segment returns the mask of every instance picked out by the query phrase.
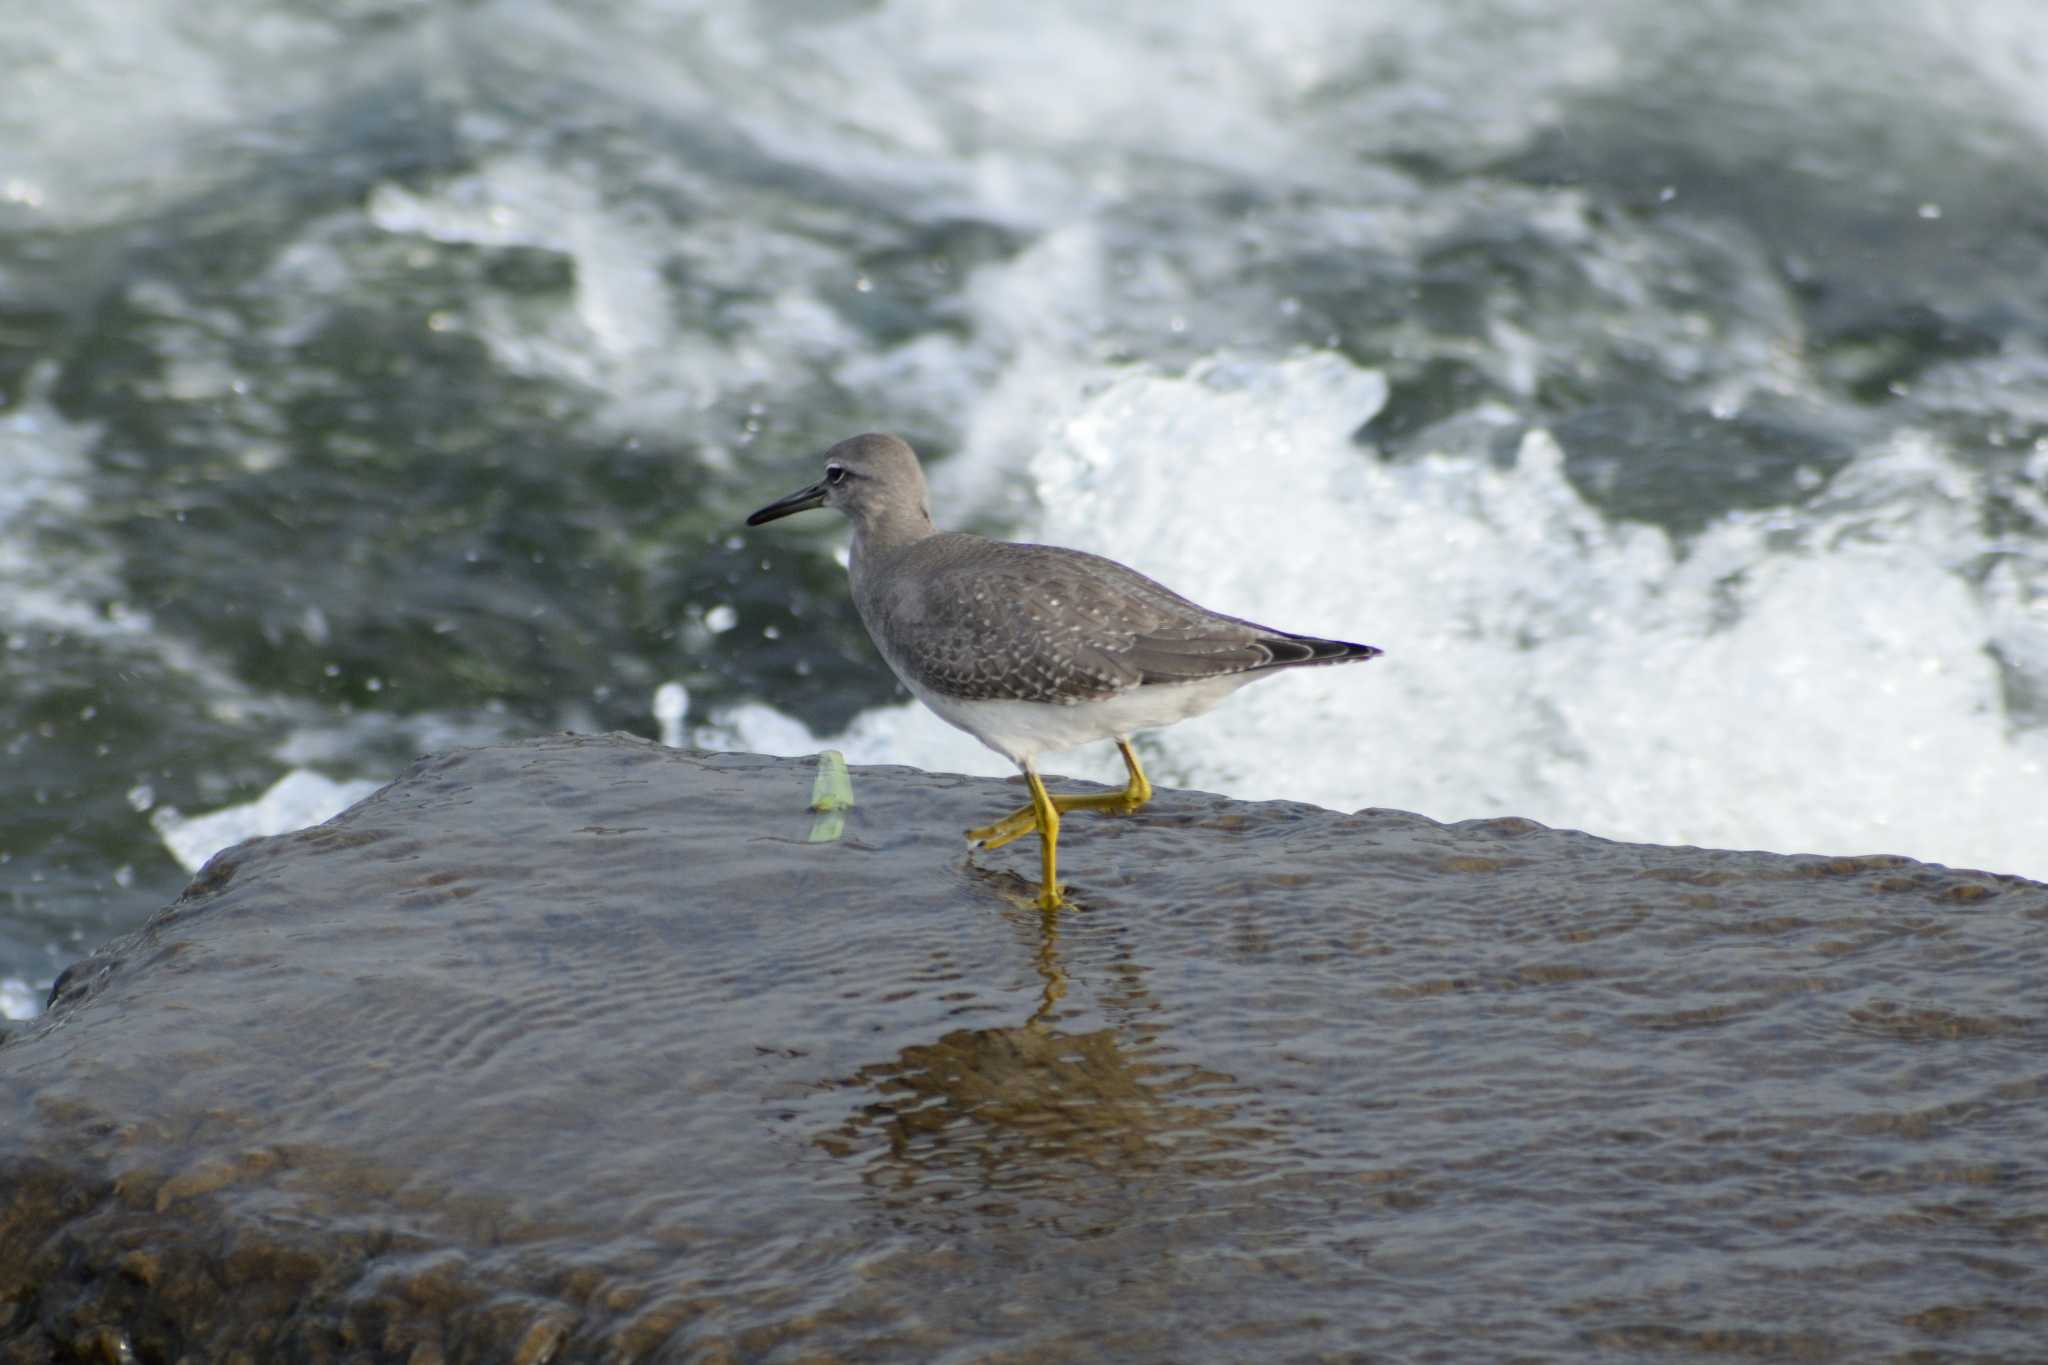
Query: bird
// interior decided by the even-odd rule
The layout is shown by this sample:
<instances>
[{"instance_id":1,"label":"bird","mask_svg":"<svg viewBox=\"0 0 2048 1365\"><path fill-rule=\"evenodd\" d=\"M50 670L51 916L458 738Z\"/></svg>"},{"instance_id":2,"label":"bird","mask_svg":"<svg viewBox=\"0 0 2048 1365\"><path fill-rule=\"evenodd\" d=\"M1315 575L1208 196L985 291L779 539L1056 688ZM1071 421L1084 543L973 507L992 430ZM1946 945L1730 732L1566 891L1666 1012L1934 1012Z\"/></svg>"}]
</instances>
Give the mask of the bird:
<instances>
[{"instance_id":1,"label":"bird","mask_svg":"<svg viewBox=\"0 0 2048 1365\"><path fill-rule=\"evenodd\" d=\"M915 450L894 434L866 433L838 442L822 453L823 477L751 513L749 528L819 507L840 511L852 524L849 578L854 605L877 650L904 686L931 711L1020 767L1031 803L965 835L973 846L994 849L1034 833L1041 839L1040 907L1050 913L1066 901L1056 875L1061 816L1076 811L1136 812L1153 795L1131 737L1205 713L1242 685L1283 670L1364 661L1381 655L1378 647L1282 631L1202 607L1131 568L1087 551L938 531L931 516L926 480ZM1123 791L1085 795L1050 794L1037 769L1038 755L1114 739L1128 772Z\"/></svg>"}]
</instances>

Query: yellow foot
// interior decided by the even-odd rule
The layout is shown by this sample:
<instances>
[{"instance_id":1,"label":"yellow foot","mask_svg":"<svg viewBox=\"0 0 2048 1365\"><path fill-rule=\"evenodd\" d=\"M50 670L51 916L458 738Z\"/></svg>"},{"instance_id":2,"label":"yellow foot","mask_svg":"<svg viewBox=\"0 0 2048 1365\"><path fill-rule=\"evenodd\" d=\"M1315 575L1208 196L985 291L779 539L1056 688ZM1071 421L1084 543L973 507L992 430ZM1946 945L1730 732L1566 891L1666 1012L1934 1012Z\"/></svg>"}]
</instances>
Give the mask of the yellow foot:
<instances>
[{"instance_id":1,"label":"yellow foot","mask_svg":"<svg viewBox=\"0 0 2048 1365\"><path fill-rule=\"evenodd\" d=\"M1012 812L989 825L967 830L964 837L981 847L995 849L1026 835L1037 832L1038 824L1035 810L1028 806ZM1048 795L1055 810L1062 814L1077 810L1095 810L1128 814L1138 809L1141 802L1133 800L1126 792L1082 795Z\"/></svg>"},{"instance_id":2,"label":"yellow foot","mask_svg":"<svg viewBox=\"0 0 2048 1365\"><path fill-rule=\"evenodd\" d=\"M1027 806L1005 816L989 825L967 830L964 836L971 842L989 849L999 848L1025 835L1037 832L1037 820L1034 808Z\"/></svg>"}]
</instances>

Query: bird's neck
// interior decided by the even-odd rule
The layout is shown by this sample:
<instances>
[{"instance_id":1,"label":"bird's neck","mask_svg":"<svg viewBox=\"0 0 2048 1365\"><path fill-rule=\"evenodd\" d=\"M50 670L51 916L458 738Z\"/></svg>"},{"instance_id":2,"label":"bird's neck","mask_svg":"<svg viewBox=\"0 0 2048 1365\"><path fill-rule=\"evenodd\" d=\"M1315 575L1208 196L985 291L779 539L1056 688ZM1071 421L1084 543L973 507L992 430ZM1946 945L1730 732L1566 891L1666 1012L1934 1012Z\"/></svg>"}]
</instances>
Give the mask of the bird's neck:
<instances>
[{"instance_id":1,"label":"bird's neck","mask_svg":"<svg viewBox=\"0 0 2048 1365\"><path fill-rule=\"evenodd\" d=\"M854 529L853 554L857 557L885 554L937 534L929 513L923 506L893 508L857 523Z\"/></svg>"}]
</instances>

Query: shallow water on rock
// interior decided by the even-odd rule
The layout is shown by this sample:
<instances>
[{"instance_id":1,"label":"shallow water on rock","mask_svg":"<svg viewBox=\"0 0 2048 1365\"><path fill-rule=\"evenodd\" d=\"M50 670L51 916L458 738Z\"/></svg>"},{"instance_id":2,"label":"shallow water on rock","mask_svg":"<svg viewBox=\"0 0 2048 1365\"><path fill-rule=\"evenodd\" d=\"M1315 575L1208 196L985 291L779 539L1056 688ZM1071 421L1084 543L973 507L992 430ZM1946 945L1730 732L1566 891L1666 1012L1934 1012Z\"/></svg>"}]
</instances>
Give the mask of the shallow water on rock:
<instances>
[{"instance_id":1,"label":"shallow water on rock","mask_svg":"<svg viewBox=\"0 0 2048 1365\"><path fill-rule=\"evenodd\" d=\"M1050 920L1031 906L1032 843L967 860L958 832L1017 803L1019 787L901 769L857 768L846 837L809 844L811 763L567 737L437 758L323 828L246 845L217 859L175 907L66 976L53 1009L0 1046L0 1093L20 1121L0 1142L0 1336L55 1345L114 1340L142 1354L339 1350L466 1359L760 1358L1299 1359L1359 1352L1406 1358L1666 1359L1689 1353L1858 1360L1918 1349L2024 1359L2048 1328L2048 1082L2036 985L2048 975L2048 886L1888 858L1826 859L1624 845L1510 820L1462 824L1166 792L1136 817L1074 817L1061 842L1074 907Z\"/></svg>"}]
</instances>

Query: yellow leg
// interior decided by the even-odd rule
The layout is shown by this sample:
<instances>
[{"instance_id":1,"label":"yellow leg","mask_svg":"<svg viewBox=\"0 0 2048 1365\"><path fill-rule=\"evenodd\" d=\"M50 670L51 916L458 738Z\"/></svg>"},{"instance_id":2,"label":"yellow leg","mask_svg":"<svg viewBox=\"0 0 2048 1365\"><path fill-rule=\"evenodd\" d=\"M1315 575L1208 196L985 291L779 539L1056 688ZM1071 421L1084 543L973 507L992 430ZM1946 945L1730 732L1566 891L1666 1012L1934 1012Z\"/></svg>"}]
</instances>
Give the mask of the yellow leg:
<instances>
[{"instance_id":1,"label":"yellow leg","mask_svg":"<svg viewBox=\"0 0 2048 1365\"><path fill-rule=\"evenodd\" d=\"M1056 847L1061 816L1034 768L1028 761L1023 767L1031 794L1041 840L1042 880L1039 902L1042 909L1049 911L1057 909L1062 903L1056 873Z\"/></svg>"},{"instance_id":2,"label":"yellow leg","mask_svg":"<svg viewBox=\"0 0 2048 1365\"><path fill-rule=\"evenodd\" d=\"M1118 739L1119 751L1126 762L1129 779L1124 795L1125 813L1131 813L1151 799L1152 790L1135 753L1127 739Z\"/></svg>"},{"instance_id":3,"label":"yellow leg","mask_svg":"<svg viewBox=\"0 0 2048 1365\"><path fill-rule=\"evenodd\" d=\"M1063 813L1075 810L1107 810L1125 814L1133 812L1151 798L1152 789L1128 740L1118 739L1118 745L1127 766L1128 784L1123 792L1080 795L1050 795L1048 799L1055 811ZM987 826L968 830L965 835L969 840L989 849L997 848L1038 829L1035 804L1016 810Z\"/></svg>"}]
</instances>

